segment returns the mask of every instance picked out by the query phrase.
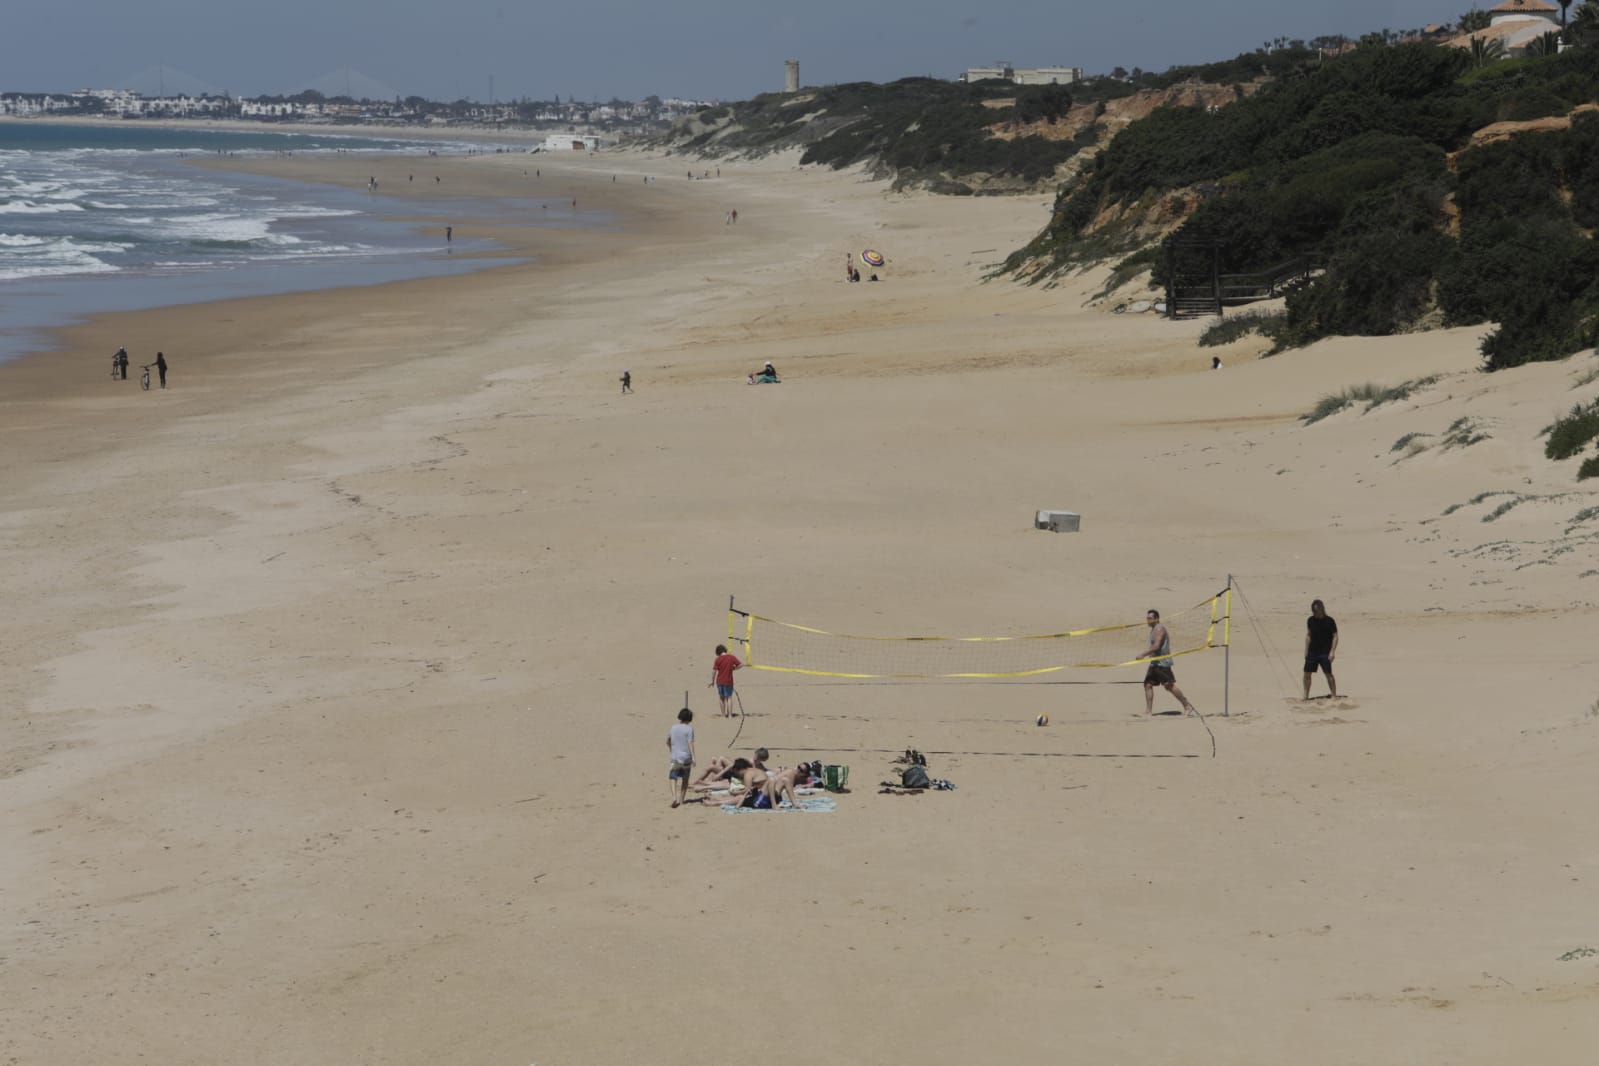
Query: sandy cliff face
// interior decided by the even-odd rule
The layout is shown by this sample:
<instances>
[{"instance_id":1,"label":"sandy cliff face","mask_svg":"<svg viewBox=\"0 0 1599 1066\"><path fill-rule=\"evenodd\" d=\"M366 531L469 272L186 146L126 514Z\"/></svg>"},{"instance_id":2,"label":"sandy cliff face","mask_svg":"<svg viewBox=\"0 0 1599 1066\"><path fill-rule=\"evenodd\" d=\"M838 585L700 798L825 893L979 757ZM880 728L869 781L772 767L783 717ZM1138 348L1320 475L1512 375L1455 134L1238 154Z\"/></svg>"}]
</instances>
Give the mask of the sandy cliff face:
<instances>
[{"instance_id":1,"label":"sandy cliff face","mask_svg":"<svg viewBox=\"0 0 1599 1066\"><path fill-rule=\"evenodd\" d=\"M1121 99L1075 105L1061 120L1026 123L1004 122L991 127L991 136L1004 140L1035 136L1051 140L1072 140L1092 128L1098 133L1096 143L1081 150L1060 166L1047 184L1053 186L1072 180L1125 128L1161 107L1223 107L1254 94L1265 82L1253 82L1237 86L1190 82L1158 90L1143 90ZM1176 227L1198 202L1198 194L1190 191L1164 198L1147 212L1149 216L1139 222L1140 232L1153 239ZM980 175L964 178L964 183L982 192L1029 191L1013 179L999 180ZM1119 221L1131 208L1119 207L1094 224L1094 230L1111 221ZM1013 101L991 101L989 106L1003 106Z\"/></svg>"}]
</instances>

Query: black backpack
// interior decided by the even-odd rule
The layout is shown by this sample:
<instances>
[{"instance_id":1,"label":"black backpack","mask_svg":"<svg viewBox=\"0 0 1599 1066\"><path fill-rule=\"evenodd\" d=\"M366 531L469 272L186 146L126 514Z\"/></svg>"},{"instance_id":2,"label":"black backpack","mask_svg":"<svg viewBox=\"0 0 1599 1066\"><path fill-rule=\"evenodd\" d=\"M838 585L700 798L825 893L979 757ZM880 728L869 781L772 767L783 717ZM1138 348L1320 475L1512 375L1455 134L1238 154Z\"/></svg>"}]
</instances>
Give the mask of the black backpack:
<instances>
[{"instance_id":1,"label":"black backpack","mask_svg":"<svg viewBox=\"0 0 1599 1066\"><path fill-rule=\"evenodd\" d=\"M931 787L931 781L925 768L920 765L913 765L906 768L902 773L901 787L912 789L926 789Z\"/></svg>"}]
</instances>

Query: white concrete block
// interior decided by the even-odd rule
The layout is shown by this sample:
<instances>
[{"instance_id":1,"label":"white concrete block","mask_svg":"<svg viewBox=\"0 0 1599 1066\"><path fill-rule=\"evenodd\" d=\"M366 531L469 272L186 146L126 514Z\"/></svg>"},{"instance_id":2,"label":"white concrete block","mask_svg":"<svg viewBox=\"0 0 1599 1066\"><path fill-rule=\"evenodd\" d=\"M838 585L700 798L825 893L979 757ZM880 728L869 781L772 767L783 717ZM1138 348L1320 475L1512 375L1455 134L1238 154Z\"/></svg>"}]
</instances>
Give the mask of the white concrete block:
<instances>
[{"instance_id":1,"label":"white concrete block","mask_svg":"<svg viewBox=\"0 0 1599 1066\"><path fill-rule=\"evenodd\" d=\"M1050 510L1038 510L1035 519L1035 528L1058 532L1080 532L1080 515L1074 512Z\"/></svg>"}]
</instances>

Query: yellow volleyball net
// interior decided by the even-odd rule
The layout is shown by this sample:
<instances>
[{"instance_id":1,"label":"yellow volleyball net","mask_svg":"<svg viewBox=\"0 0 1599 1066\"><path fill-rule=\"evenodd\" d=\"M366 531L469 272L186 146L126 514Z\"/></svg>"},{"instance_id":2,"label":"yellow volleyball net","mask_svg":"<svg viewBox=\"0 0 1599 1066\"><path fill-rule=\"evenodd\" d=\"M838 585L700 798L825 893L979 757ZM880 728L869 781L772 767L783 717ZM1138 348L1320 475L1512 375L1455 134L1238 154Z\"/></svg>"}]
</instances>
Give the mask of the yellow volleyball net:
<instances>
[{"instance_id":1,"label":"yellow volleyball net","mask_svg":"<svg viewBox=\"0 0 1599 1066\"><path fill-rule=\"evenodd\" d=\"M1128 667L1228 646L1230 636L1231 586L1195 606L1161 617L1169 635L1169 652L1149 655L1150 629L1145 620L1047 634L985 637L917 636L869 636L831 632L728 607L729 646L742 645L746 665L752 669L818 677L869 680L1031 678L1079 668Z\"/></svg>"}]
</instances>

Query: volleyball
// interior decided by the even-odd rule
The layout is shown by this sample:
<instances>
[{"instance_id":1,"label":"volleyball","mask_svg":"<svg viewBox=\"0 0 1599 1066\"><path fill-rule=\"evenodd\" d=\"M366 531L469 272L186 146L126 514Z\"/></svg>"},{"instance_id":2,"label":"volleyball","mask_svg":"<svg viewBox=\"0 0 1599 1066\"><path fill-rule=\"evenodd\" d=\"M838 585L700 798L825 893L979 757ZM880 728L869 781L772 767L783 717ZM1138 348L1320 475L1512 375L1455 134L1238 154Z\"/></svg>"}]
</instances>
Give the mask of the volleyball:
<instances>
[{"instance_id":1,"label":"volleyball","mask_svg":"<svg viewBox=\"0 0 1599 1066\"><path fill-rule=\"evenodd\" d=\"M1040 714L1036 719L1036 725L1040 727L1047 726L1049 723L1049 716L1046 714Z\"/></svg>"}]
</instances>

